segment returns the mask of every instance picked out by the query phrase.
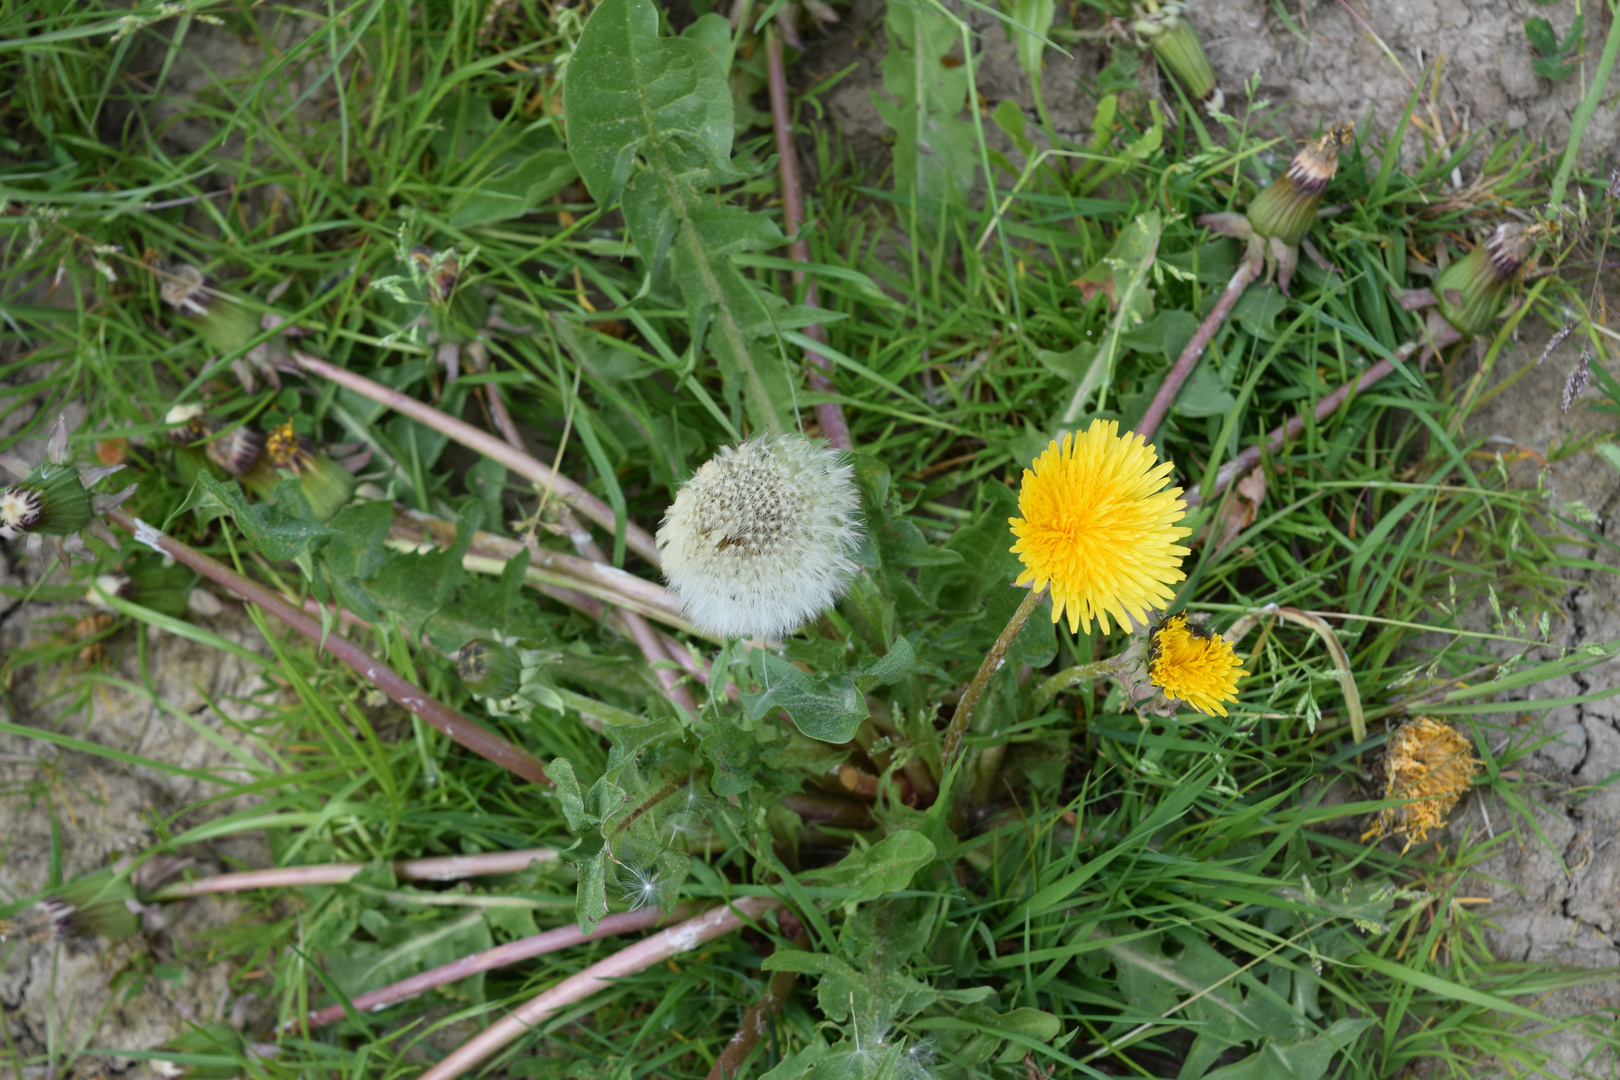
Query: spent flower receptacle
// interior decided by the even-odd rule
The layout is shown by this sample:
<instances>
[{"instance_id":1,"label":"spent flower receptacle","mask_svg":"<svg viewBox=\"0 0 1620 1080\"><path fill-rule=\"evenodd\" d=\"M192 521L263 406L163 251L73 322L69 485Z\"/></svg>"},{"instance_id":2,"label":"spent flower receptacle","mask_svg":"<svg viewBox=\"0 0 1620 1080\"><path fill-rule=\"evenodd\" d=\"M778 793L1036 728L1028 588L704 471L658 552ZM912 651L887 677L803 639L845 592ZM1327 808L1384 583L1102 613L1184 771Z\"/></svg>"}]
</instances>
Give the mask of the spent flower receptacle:
<instances>
[{"instance_id":1,"label":"spent flower receptacle","mask_svg":"<svg viewBox=\"0 0 1620 1080\"><path fill-rule=\"evenodd\" d=\"M1217 77L1199 38L1188 17L1188 4L1183 0L1138 0L1130 6L1129 31L1138 47L1149 49L1163 68L1180 83L1190 99L1212 112L1220 112L1224 105L1224 94L1219 86Z\"/></svg>"}]
</instances>

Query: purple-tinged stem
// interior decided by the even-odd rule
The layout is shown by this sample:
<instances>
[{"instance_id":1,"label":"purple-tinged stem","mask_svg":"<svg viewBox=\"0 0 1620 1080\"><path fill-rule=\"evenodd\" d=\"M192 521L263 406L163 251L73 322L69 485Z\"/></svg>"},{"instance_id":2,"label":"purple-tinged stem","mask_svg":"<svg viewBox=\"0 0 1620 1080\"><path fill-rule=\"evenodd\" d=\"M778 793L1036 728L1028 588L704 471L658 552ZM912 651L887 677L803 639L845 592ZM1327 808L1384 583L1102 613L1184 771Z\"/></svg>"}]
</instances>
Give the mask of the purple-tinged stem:
<instances>
[{"instance_id":1,"label":"purple-tinged stem","mask_svg":"<svg viewBox=\"0 0 1620 1080\"><path fill-rule=\"evenodd\" d=\"M791 994L797 981L798 973L793 971L777 971L772 975L760 999L746 1010L738 1030L727 1043L707 1075L706 1080L734 1080L742 1066L769 1028L771 1018L779 1012ZM808 944L808 935L802 930L791 940L795 947L802 949Z\"/></svg>"},{"instance_id":2,"label":"purple-tinged stem","mask_svg":"<svg viewBox=\"0 0 1620 1080\"><path fill-rule=\"evenodd\" d=\"M454 1080L558 1012L612 985L614 980L637 974L678 954L689 951L710 940L743 927L748 922L781 905L781 901L771 897L750 896L739 899L730 906L719 907L639 941L551 987L466 1042L420 1076L419 1080Z\"/></svg>"},{"instance_id":3,"label":"purple-tinged stem","mask_svg":"<svg viewBox=\"0 0 1620 1080\"><path fill-rule=\"evenodd\" d=\"M469 955L377 990L361 994L353 998L351 1003L356 1012L375 1012L447 984L481 973L598 939L652 927L666 918L658 907L605 916L592 933L582 933L576 925L558 928ZM309 1027L318 1027L341 1020L346 1014L344 1007L339 1004L311 1011L306 1019ZM695 909L693 905L680 905L669 915L670 919L686 919ZM285 1031L298 1030L303 1024L294 1018L283 1025Z\"/></svg>"},{"instance_id":4,"label":"purple-tinged stem","mask_svg":"<svg viewBox=\"0 0 1620 1080\"><path fill-rule=\"evenodd\" d=\"M1264 443L1249 446L1232 460L1219 468L1210 497L1219 496L1238 478L1254 468L1266 454L1278 451L1288 442L1299 437L1305 426L1305 416L1302 412L1271 432ZM1360 394L1394 370L1396 361L1384 358L1368 368L1355 379L1339 387L1319 400L1312 411L1318 422L1324 421L1353 394ZM1424 357L1457 339L1429 342L1408 342L1394 351L1393 358L1404 361L1420 348L1425 348ZM1181 496L1189 508L1200 505L1204 498L1196 486Z\"/></svg>"},{"instance_id":5,"label":"purple-tinged stem","mask_svg":"<svg viewBox=\"0 0 1620 1080\"><path fill-rule=\"evenodd\" d=\"M295 352L292 357L306 371L324 378L392 409L503 465L529 480L552 491L557 497L610 532L616 528L616 518L611 508L574 481L527 454L510 446L502 439L370 379L304 353ZM654 567L660 566L660 557L653 536L634 524L626 521L626 543Z\"/></svg>"},{"instance_id":6,"label":"purple-tinged stem","mask_svg":"<svg viewBox=\"0 0 1620 1080\"><path fill-rule=\"evenodd\" d=\"M538 785L550 786L541 760L500 736L486 730L436 700L381 661L340 636L323 632L322 625L273 591L246 578L217 561L120 510L108 511L106 519L132 533L138 542L185 565L248 602L254 603L351 669L406 710L467 749Z\"/></svg>"},{"instance_id":7,"label":"purple-tinged stem","mask_svg":"<svg viewBox=\"0 0 1620 1080\"><path fill-rule=\"evenodd\" d=\"M784 230L789 236L797 236L803 220L803 201L794 142L781 37L773 26L766 30L768 84L781 183ZM838 402L823 402L815 406L818 424L822 434L833 447L843 450L852 449L853 443L842 407ZM833 369L831 359L813 350L805 350L811 366L808 377L810 389L831 394L835 389L829 377ZM808 247L802 238L796 238L789 244L789 256L794 262L809 263ZM805 303L813 308L819 306L819 293L814 279L806 283ZM825 343L825 328L818 322L805 327L805 335L815 341ZM791 278L796 286L806 278L803 271L794 271Z\"/></svg>"},{"instance_id":8,"label":"purple-tinged stem","mask_svg":"<svg viewBox=\"0 0 1620 1080\"><path fill-rule=\"evenodd\" d=\"M1245 258L1240 264L1216 304L1206 316L1164 379L1135 430L1147 444L1153 444L1157 430L1200 357L1250 283L1254 280L1258 267L1254 259Z\"/></svg>"},{"instance_id":9,"label":"purple-tinged stem","mask_svg":"<svg viewBox=\"0 0 1620 1080\"><path fill-rule=\"evenodd\" d=\"M144 899L152 902L173 901L202 895L239 892L265 888L302 887L344 883L358 875L367 865L360 863L334 863L221 874L165 886ZM537 862L555 862L557 851L549 847L472 855L424 858L394 862L392 870L396 879L404 881L445 881L518 872Z\"/></svg>"}]
</instances>

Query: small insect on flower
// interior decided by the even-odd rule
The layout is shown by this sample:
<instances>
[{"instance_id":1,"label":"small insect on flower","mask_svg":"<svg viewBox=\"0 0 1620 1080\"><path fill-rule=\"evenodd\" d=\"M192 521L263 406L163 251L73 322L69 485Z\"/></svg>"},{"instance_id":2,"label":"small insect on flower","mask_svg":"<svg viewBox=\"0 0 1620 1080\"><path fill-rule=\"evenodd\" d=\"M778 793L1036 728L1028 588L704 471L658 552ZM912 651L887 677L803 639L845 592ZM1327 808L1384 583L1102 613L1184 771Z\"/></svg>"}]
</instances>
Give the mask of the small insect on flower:
<instances>
[{"instance_id":1,"label":"small insect on flower","mask_svg":"<svg viewBox=\"0 0 1620 1080\"><path fill-rule=\"evenodd\" d=\"M702 466L680 490L656 534L667 583L681 599L686 616L703 632L730 638L779 637L796 630L838 601L858 568L850 561L860 538L860 500L851 469L839 451L797 434L759 437L723 450Z\"/></svg>"},{"instance_id":2,"label":"small insect on flower","mask_svg":"<svg viewBox=\"0 0 1620 1080\"><path fill-rule=\"evenodd\" d=\"M1151 630L1148 667L1150 681L1169 697L1184 702L1202 714L1227 716L1226 703L1237 701L1237 681L1248 674L1233 647L1225 638L1198 624L1190 622L1184 614L1176 614L1164 619Z\"/></svg>"},{"instance_id":3,"label":"small insect on flower","mask_svg":"<svg viewBox=\"0 0 1620 1080\"><path fill-rule=\"evenodd\" d=\"M1147 621L1147 611L1174 598L1169 585L1186 577L1179 567L1189 548L1173 543L1191 532L1175 524L1186 514L1180 488L1162 489L1174 465L1160 462L1138 434L1119 435L1117 421L1097 420L1084 432L1054 440L1024 474L1019 496L1020 518L1008 519L1017 541L1010 550L1026 565L1016 584L1042 589L1050 583L1055 623L1067 612L1071 632L1078 633L1095 618L1106 634L1110 614L1120 626Z\"/></svg>"},{"instance_id":4,"label":"small insect on flower","mask_svg":"<svg viewBox=\"0 0 1620 1080\"><path fill-rule=\"evenodd\" d=\"M1426 839L1430 830L1442 828L1452 810L1471 786L1473 777L1485 767L1475 754L1473 743L1456 729L1432 717L1418 715L1391 734L1383 765L1386 781L1384 799L1415 800L1382 811L1361 839L1380 840L1392 836L1404 839L1403 853Z\"/></svg>"}]
</instances>

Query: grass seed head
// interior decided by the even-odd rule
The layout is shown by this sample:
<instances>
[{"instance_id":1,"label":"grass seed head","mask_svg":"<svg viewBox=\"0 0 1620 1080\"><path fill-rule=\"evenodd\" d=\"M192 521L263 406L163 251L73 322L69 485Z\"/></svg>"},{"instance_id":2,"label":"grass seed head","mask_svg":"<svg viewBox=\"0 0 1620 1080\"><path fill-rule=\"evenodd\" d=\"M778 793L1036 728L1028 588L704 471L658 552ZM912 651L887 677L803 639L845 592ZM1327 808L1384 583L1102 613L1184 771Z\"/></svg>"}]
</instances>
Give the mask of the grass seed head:
<instances>
[{"instance_id":1,"label":"grass seed head","mask_svg":"<svg viewBox=\"0 0 1620 1080\"><path fill-rule=\"evenodd\" d=\"M1396 837L1404 839L1403 852L1424 841L1430 830L1442 828L1452 810L1470 787L1474 776L1484 767L1474 752L1473 743L1456 729L1432 717L1417 716L1392 733L1384 759L1385 799L1417 800L1381 811L1372 827L1363 836L1363 840Z\"/></svg>"},{"instance_id":2,"label":"grass seed head","mask_svg":"<svg viewBox=\"0 0 1620 1080\"><path fill-rule=\"evenodd\" d=\"M1167 697L1184 702L1202 714L1227 716L1226 703L1237 701L1237 681L1248 674L1230 642L1205 628L1189 622L1184 614L1167 617L1152 630L1148 667L1150 681L1165 692Z\"/></svg>"},{"instance_id":3,"label":"grass seed head","mask_svg":"<svg viewBox=\"0 0 1620 1080\"><path fill-rule=\"evenodd\" d=\"M720 451L681 488L656 534L667 582L681 600L687 617L704 632L726 637L779 637L795 630L827 609L843 594L857 568L850 560L860 538L860 498L843 453L797 434L758 437Z\"/></svg>"}]
</instances>

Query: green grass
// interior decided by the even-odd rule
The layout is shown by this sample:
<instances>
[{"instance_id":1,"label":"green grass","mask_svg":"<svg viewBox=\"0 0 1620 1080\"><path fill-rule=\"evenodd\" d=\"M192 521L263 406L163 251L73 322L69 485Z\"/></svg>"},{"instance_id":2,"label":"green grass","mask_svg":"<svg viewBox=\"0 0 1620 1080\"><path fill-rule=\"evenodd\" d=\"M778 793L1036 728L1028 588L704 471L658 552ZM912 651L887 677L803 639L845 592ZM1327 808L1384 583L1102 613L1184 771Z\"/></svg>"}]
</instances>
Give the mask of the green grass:
<instances>
[{"instance_id":1,"label":"green grass","mask_svg":"<svg viewBox=\"0 0 1620 1080\"><path fill-rule=\"evenodd\" d=\"M1196 214L1238 208L1288 160L1264 121L1121 114L1118 131L1029 168L994 154L970 121L947 115L1007 202L995 225L979 199L959 196L899 137L896 171L876 171L818 126L808 240L841 401L865 466L871 572L838 609L787 646L804 670L833 681L904 646L922 663L868 691L874 716L838 747L720 699L681 720L625 637L551 600L466 577L445 558L383 553L373 522L347 510L297 563L266 558L253 539L309 526L286 488L276 518L183 511L191 486L163 431L172 405L206 400L213 415L371 447L363 478L407 506L514 537L536 494L421 426L311 379L243 391L229 367L269 334L220 352L163 303L142 255L194 263L254 312L275 311L308 333L293 344L484 426L480 386L496 384L541 457L650 529L695 467L757 423L746 393L695 340L691 303L667 265L650 275L619 215L568 178L558 73L580 39L581 13L545 5L370 1L325 9L0 4L0 106L4 340L0 417L34 438L70 403L88 410L73 447L87 461L103 438L127 439L134 514L283 591L374 604L376 627L356 640L433 694L642 813L597 829L583 811L452 745L280 627L265 624L267 682L256 718L222 727L239 779L211 774L207 801L158 825L157 855L237 834L264 834L278 866L557 846L559 863L468 889L528 904L474 909L417 902L446 890L394 882L383 866L360 884L248 894L248 913L208 943L267 1009L249 1037L270 1042L278 1022L464 953L574 919L577 880L604 871L607 907L622 908L612 863L660 867L682 901L770 891L795 906L817 956L750 1066L853 1076L1025 1076L1023 1056L1058 1075L1386 1077L1412 1067L1471 1077L1486 1059L1517 1075L1545 1065L1537 1021L1616 1045L1598 1019L1542 1017L1544 995L1600 976L1493 959L1463 872L1509 843L1539 843L1519 765L1538 744L1516 695L1608 655L1546 645L1569 573L1592 566L1558 547L1579 529L1509 479L1463 425L1479 394L1445 367L1395 374L1290 445L1249 525L1194 547L1178 602L1223 626L1268 603L1326 613L1347 651L1372 735L1352 744L1334 664L1313 634L1279 622L1239 643L1252 674L1229 718L1137 717L1109 683L1035 700L1043 676L1123 651L1126 636L1026 630L981 710L969 749L1005 748L1006 783L978 802L962 787L929 808L880 801L862 829L807 825L786 795L816 786L843 759L893 773L909 756L937 768L944 717L1018 600L1006 524L1021 469L1047 444L1115 315L1071 286L1145 210L1162 213L1152 316L1124 332L1110 378L1081 414L1134 423L1239 252L1191 223ZM1437 149L1404 171L1385 133L1362 131L1327 197L1339 209L1312 232L1332 274L1303 259L1291 298L1256 288L1220 334L1157 442L1188 486L1420 329L1390 296L1502 207L1534 207L1547 187L1536 148L1516 137ZM704 1076L767 978L756 943L787 948L791 927L773 921L617 983L530 1033L500 1065L512 1076ZM492 1019L623 944L608 938L280 1043L251 1074L415 1075L458 1021ZM1421 696L1473 738L1487 764L1478 786L1514 809L1493 840L1453 835L1405 853L1358 839L1376 803L1368 770L1392 725ZM445 651L497 627L537 643L546 680L645 722L595 733L573 707L497 717L465 692ZM0 676L32 666L70 717L122 670L153 686L143 618L120 615L93 663L64 635L8 655ZM187 150L165 101L207 14L263 64L223 75L185 107L208 136ZM400 253L415 243L461 254L463 307L434 321ZM729 206L777 215L768 132L739 132ZM513 330L485 332L492 367L448 385L423 331L467 337L493 303ZM732 261L755 297L797 302L780 250L755 250ZM915 879L889 881L859 853L907 831L932 846ZM794 330L760 349L788 369L800 413L812 415ZM1473 152L1492 185L1464 202L1441 186ZM725 753L752 782L731 803L704 786ZM26 592L36 602L82 596L84 566ZM1581 298L1557 276L1538 284L1538 312ZM55 747L180 772L38 730ZM718 661L746 692L758 668L733 651ZM658 793L691 776L701 813ZM954 23L934 21L925 58L957 41ZM1486 601L1504 612L1485 628L1459 614ZM79 1047L50 1046L51 1065L78 1068ZM212 803L246 795L252 805L220 816ZM1219 499L1185 524L1216 523ZM47 777L13 796L49 797Z\"/></svg>"}]
</instances>

